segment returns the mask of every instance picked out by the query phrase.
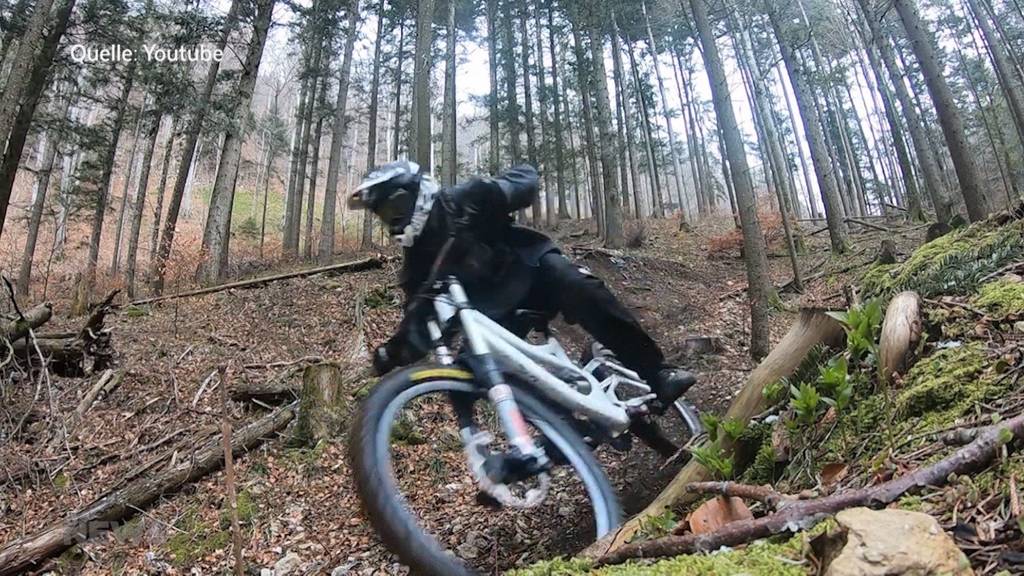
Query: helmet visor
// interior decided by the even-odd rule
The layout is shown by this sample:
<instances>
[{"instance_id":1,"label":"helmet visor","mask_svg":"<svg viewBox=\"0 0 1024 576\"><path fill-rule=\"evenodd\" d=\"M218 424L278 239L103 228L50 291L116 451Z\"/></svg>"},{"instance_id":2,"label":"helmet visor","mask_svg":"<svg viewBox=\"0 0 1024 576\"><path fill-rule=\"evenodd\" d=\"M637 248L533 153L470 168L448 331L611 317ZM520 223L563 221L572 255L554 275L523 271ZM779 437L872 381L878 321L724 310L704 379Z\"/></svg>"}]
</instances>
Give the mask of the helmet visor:
<instances>
[{"instance_id":1,"label":"helmet visor","mask_svg":"<svg viewBox=\"0 0 1024 576\"><path fill-rule=\"evenodd\" d=\"M382 222L392 227L405 225L411 217L415 206L416 195L404 189L398 189L393 192L376 204L373 208L374 213L380 218Z\"/></svg>"}]
</instances>

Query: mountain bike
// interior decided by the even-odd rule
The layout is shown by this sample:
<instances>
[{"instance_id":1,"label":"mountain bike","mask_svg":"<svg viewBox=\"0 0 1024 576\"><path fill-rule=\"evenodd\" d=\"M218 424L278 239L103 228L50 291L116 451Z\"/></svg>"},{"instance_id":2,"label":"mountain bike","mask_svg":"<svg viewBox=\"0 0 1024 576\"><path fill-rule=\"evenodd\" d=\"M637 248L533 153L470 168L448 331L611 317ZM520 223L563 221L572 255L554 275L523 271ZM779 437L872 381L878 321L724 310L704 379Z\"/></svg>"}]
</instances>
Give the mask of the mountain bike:
<instances>
[{"instance_id":1,"label":"mountain bike","mask_svg":"<svg viewBox=\"0 0 1024 576\"><path fill-rule=\"evenodd\" d=\"M451 523L451 507L467 503L467 491L486 514L510 511L515 516L506 529L490 541L491 549L508 548L523 528L559 516L589 519L591 533L582 536L567 527L563 538L598 538L615 529L621 522L621 510L614 490L592 450L603 443L625 451L636 436L667 458L682 453L683 439L671 438L659 427L650 409L655 398L649 386L596 341L574 363L548 327L548 315L518 310L514 327L503 326L474 308L458 279L450 277L432 283L426 295L434 305L424 321L432 343L433 361L387 374L364 399L350 432L350 454L357 490L370 521L391 551L416 572L442 575L473 574L471 569L458 555L471 560L479 551L476 544L457 546L454 553L445 550L459 537L485 538L484 529L499 524L486 516L476 518L477 529ZM684 438L694 439L702 433L697 411L682 398L656 420L672 419ZM441 473L456 470L455 481L443 482ZM433 493L424 501L418 494Z\"/></svg>"}]
</instances>

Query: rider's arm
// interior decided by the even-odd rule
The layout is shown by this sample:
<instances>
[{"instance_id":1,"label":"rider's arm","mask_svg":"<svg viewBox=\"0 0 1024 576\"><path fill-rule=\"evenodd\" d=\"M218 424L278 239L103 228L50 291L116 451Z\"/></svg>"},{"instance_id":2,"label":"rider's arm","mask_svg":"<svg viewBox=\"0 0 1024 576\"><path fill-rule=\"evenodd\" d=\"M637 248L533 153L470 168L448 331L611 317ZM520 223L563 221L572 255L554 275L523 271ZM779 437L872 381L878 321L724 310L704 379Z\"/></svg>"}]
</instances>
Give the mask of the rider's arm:
<instances>
[{"instance_id":1,"label":"rider's arm","mask_svg":"<svg viewBox=\"0 0 1024 576\"><path fill-rule=\"evenodd\" d=\"M539 175L534 167L525 164L513 168L497 177L477 179L457 188L453 192L456 202L461 208L459 217L455 219L457 227L463 230L486 231L507 221L507 216L514 211L530 206L538 195Z\"/></svg>"}]
</instances>

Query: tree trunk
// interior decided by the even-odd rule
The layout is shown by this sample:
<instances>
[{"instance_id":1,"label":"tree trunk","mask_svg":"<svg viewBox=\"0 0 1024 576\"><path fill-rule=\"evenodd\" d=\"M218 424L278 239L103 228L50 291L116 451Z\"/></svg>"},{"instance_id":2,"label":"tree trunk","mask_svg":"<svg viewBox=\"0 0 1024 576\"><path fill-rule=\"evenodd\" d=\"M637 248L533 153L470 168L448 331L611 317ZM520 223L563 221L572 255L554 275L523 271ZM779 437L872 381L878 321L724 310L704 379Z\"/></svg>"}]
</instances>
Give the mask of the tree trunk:
<instances>
[{"instance_id":1,"label":"tree trunk","mask_svg":"<svg viewBox=\"0 0 1024 576\"><path fill-rule=\"evenodd\" d=\"M769 277L763 237L757 215L757 207L743 143L730 98L728 83L712 30L705 0L690 0L696 28L703 48L703 56L712 91L717 118L722 129L730 166L743 235L751 314L751 336L750 351L753 358L762 359L769 352L769 301L773 296Z\"/></svg>"},{"instance_id":2,"label":"tree trunk","mask_svg":"<svg viewBox=\"0 0 1024 576\"><path fill-rule=\"evenodd\" d=\"M457 30L455 26L455 0L448 0L447 4L446 61L444 83L442 134L442 185L454 187L457 173L457 152L456 129L457 108L456 93L456 62Z\"/></svg>"},{"instance_id":3,"label":"tree trunk","mask_svg":"<svg viewBox=\"0 0 1024 576\"><path fill-rule=\"evenodd\" d=\"M875 91L879 94L903 179L906 193L906 203L910 217L915 221L924 221L924 215L921 198L913 171L913 167L897 112L877 55L869 38L859 23L855 24L862 41L875 82Z\"/></svg>"},{"instance_id":4,"label":"tree trunk","mask_svg":"<svg viewBox=\"0 0 1024 576\"><path fill-rule=\"evenodd\" d=\"M540 168L538 158L531 86L530 46L527 25L527 7L525 3L519 7L520 43L520 53L524 94L525 129L527 142L527 155L529 163L535 167ZM538 193L534 198L531 210L533 227L540 227L542 219L540 196Z\"/></svg>"},{"instance_id":5,"label":"tree trunk","mask_svg":"<svg viewBox=\"0 0 1024 576\"><path fill-rule=\"evenodd\" d=\"M305 110L305 116L302 121L303 126L296 172L295 195L295 215L296 225L294 231L295 257L299 256L304 227L311 232L312 228L313 202L306 194L307 175L310 170L310 153L312 141L316 139L317 125L321 116L326 85L326 75L322 65L324 53L329 48L324 38L318 36L318 44L310 72L311 76L309 96ZM310 189L316 188L311 182ZM317 155L318 150L312 152Z\"/></svg>"},{"instance_id":6,"label":"tree trunk","mask_svg":"<svg viewBox=\"0 0 1024 576\"><path fill-rule=\"evenodd\" d=\"M435 0L418 0L414 62L413 99L414 114L412 123L413 141L416 147L413 156L423 172L428 174L432 173L431 154L431 142L432 138L431 125L430 94L431 50L433 39L433 30L432 26Z\"/></svg>"},{"instance_id":7,"label":"tree trunk","mask_svg":"<svg viewBox=\"0 0 1024 576\"><path fill-rule=\"evenodd\" d=\"M684 192L682 182L682 174L678 160L675 136L672 124L672 120L659 62L657 49L651 29L646 7L646 0L640 1L648 38L648 42L653 63L665 122L669 141L669 155L672 161L674 177L677 190L677 199L682 219L688 218L684 207Z\"/></svg>"},{"instance_id":8,"label":"tree trunk","mask_svg":"<svg viewBox=\"0 0 1024 576\"><path fill-rule=\"evenodd\" d=\"M144 111L148 104L148 95L144 94L142 103L137 113L131 147L128 154L126 165L124 169L124 180L122 190L122 200L118 209L117 226L115 232L113 250L110 269L111 276L115 276L119 273L121 246L123 237L123 230L127 212L129 207L128 198L130 194L132 178L135 171L139 141L144 120Z\"/></svg>"},{"instance_id":9,"label":"tree trunk","mask_svg":"<svg viewBox=\"0 0 1024 576\"><path fill-rule=\"evenodd\" d=\"M611 43L614 85L615 85L616 148L620 177L620 186L624 216L629 217L630 181L630 168L635 173L635 167L627 159L626 133L628 129L626 125L626 105L624 96L626 93L624 77L622 66L617 23L614 11L611 16L612 29L611 34ZM634 217L640 219L642 214L638 211L634 211Z\"/></svg>"},{"instance_id":10,"label":"tree trunk","mask_svg":"<svg viewBox=\"0 0 1024 576\"><path fill-rule=\"evenodd\" d=\"M351 68L359 18L358 2L351 2L349 6L349 15L342 67L339 77L338 89L332 126L331 141L318 250L319 261L326 263L333 257L335 246L335 223L336 219L338 182L342 161L343 144L347 127L346 118ZM381 38L384 34L378 33L374 50L373 76L371 86L370 120L371 124L369 146L376 147L376 118L378 109L379 91ZM382 19L384 1L380 1L377 18ZM378 27L382 26L382 21L378 21Z\"/></svg>"},{"instance_id":11,"label":"tree trunk","mask_svg":"<svg viewBox=\"0 0 1024 576\"><path fill-rule=\"evenodd\" d=\"M622 248L625 244L621 197L619 193L615 146L615 135L612 129L612 119L604 55L604 36L601 30L601 24L607 17L604 3L592 3L587 8L586 25L590 40L591 62L595 92L600 149L602 181L603 219L605 234L605 246L612 248Z\"/></svg>"},{"instance_id":12,"label":"tree trunk","mask_svg":"<svg viewBox=\"0 0 1024 576\"><path fill-rule=\"evenodd\" d=\"M150 125L147 132L147 139L143 152L136 194L132 204L132 218L127 247L125 276L126 292L129 299L135 298L135 281L138 245L152 159L161 122L162 114L155 110L150 113L154 116L149 121Z\"/></svg>"},{"instance_id":13,"label":"tree trunk","mask_svg":"<svg viewBox=\"0 0 1024 576\"><path fill-rule=\"evenodd\" d=\"M822 129L823 125L809 93L803 70L799 69L794 57L793 51L784 34L773 8L769 8L768 14L786 66L802 121L824 206L833 251L839 253L845 252L847 248L847 233L841 201L833 168L830 162Z\"/></svg>"},{"instance_id":14,"label":"tree trunk","mask_svg":"<svg viewBox=\"0 0 1024 576\"><path fill-rule=\"evenodd\" d=\"M18 110L31 78L33 68L38 65L36 55L44 41L44 26L50 19L53 0L37 0L18 46L7 82L0 97L0 144L0 151L6 151L7 142L17 117ZM0 201L0 211L5 211L8 199L3 197Z\"/></svg>"},{"instance_id":15,"label":"tree trunk","mask_svg":"<svg viewBox=\"0 0 1024 576\"><path fill-rule=\"evenodd\" d=\"M824 345L828 346L841 343L844 333L841 325L820 310L802 310L791 328L771 353L750 374L742 389L730 405L725 418L746 423L767 408L767 401L764 396L764 387L793 375L813 347ZM676 475L668 486L642 511L616 531L588 547L581 555L590 558L596 558L622 547L636 534L646 519L664 514L665 510L695 501L697 495L686 490L690 483L710 479L710 472L695 459L691 459ZM728 454L732 451L732 443L726 439L721 448Z\"/></svg>"},{"instance_id":16,"label":"tree trunk","mask_svg":"<svg viewBox=\"0 0 1024 576\"><path fill-rule=\"evenodd\" d=\"M893 49L888 37L884 35L876 16L867 0L857 0L867 23L874 43L878 50L882 61L887 71L906 121L921 172L926 188L936 212L937 219L942 222L948 221L952 215L949 199L946 198L937 160L930 146L929 139L905 84L904 77L897 65Z\"/></svg>"},{"instance_id":17,"label":"tree trunk","mask_svg":"<svg viewBox=\"0 0 1024 576\"><path fill-rule=\"evenodd\" d=\"M267 37L275 0L257 0L253 32L236 89L237 102L232 121L227 127L214 184L211 194L209 212L204 230L202 245L206 258L200 263L197 273L200 282L207 285L222 281L227 274L233 201L241 157L241 148L244 137L244 129Z\"/></svg>"},{"instance_id":18,"label":"tree trunk","mask_svg":"<svg viewBox=\"0 0 1024 576\"><path fill-rule=\"evenodd\" d=\"M325 70L320 85L320 103L315 109L315 113L312 141L310 145L310 152L311 158L309 170L309 187L306 205L304 240L302 246L302 257L307 260L312 259L313 251L316 189L319 173L319 164L323 131L324 110L326 106L328 87L327 75Z\"/></svg>"},{"instance_id":19,"label":"tree trunk","mask_svg":"<svg viewBox=\"0 0 1024 576\"><path fill-rule=\"evenodd\" d=\"M704 194L700 167L695 146L695 135L694 124L691 114L691 104L690 99L687 95L687 89L683 88L682 70L678 64L679 56L677 51L675 54L670 54L677 95L680 101L683 126L686 133L686 139L688 158L687 158L694 190L694 195L697 206L697 216L704 216L707 212L706 202L703 198Z\"/></svg>"},{"instance_id":20,"label":"tree trunk","mask_svg":"<svg viewBox=\"0 0 1024 576\"><path fill-rule=\"evenodd\" d=\"M553 111L554 141L554 150L556 166L556 179L558 208L557 219L568 219L570 216L567 203L565 184L565 160L563 150L562 100L558 80L558 58L556 49L555 32L553 21L554 7L549 4L547 19L549 49L551 56L552 97Z\"/></svg>"},{"instance_id":21,"label":"tree trunk","mask_svg":"<svg viewBox=\"0 0 1024 576\"><path fill-rule=\"evenodd\" d=\"M159 236L160 224L162 216L165 191L174 142L176 136L177 116L172 117L167 139L165 145L157 194L156 203L154 207L150 241L150 268L152 269L156 256Z\"/></svg>"},{"instance_id":22,"label":"tree trunk","mask_svg":"<svg viewBox=\"0 0 1024 576\"><path fill-rule=\"evenodd\" d=\"M666 216L662 200L660 176L654 151L654 144L651 129L651 121L646 101L643 95L641 80L638 69L630 38L626 36L625 41L630 64L631 73L634 83L634 96L640 106L645 148L648 164L648 172L650 179L653 215L659 218Z\"/></svg>"},{"instance_id":23,"label":"tree trunk","mask_svg":"<svg viewBox=\"0 0 1024 576\"><path fill-rule=\"evenodd\" d=\"M590 197L599 233L604 230L602 219L603 215L596 211L596 198L601 192L601 182L597 167L597 152L599 145L595 131L593 115L593 90L591 85L593 73L588 61L585 56L580 35L580 27L586 25L580 15L576 14L577 22L571 23L579 91L582 100L585 135L585 153L589 170ZM571 12L579 8L571 8Z\"/></svg>"},{"instance_id":24,"label":"tree trunk","mask_svg":"<svg viewBox=\"0 0 1024 576\"><path fill-rule=\"evenodd\" d=\"M505 121L508 125L509 135L509 148L510 164L515 165L522 161L522 157L520 145L520 135L519 112L516 85L516 79L514 55L514 37L511 23L513 18L509 4L506 5L501 17L502 23L502 37L501 42L503 73L505 82L506 100Z\"/></svg>"},{"instance_id":25,"label":"tree trunk","mask_svg":"<svg viewBox=\"0 0 1024 576\"><path fill-rule=\"evenodd\" d=\"M997 34L989 21L989 16L995 20L996 16L986 2L980 2L976 0L965 0L970 7L987 46L1003 93L1012 116L1020 142L1024 145L1024 95L1019 84L1015 80L1016 75L1001 39ZM984 5L984 10L979 9L979 4Z\"/></svg>"},{"instance_id":26,"label":"tree trunk","mask_svg":"<svg viewBox=\"0 0 1024 576\"><path fill-rule=\"evenodd\" d=\"M74 295L71 311L72 315L83 315L88 309L97 267L104 218L106 213L110 182L114 166L114 160L120 138L130 94L134 83L135 68L134 59L126 72L114 117L110 144L104 155L102 163L103 168L100 179L96 186L97 195L92 220L92 228L85 270L80 279Z\"/></svg>"},{"instance_id":27,"label":"tree trunk","mask_svg":"<svg viewBox=\"0 0 1024 576\"><path fill-rule=\"evenodd\" d=\"M35 176L33 200L29 221L26 241L17 281L17 292L25 298L29 295L34 257L41 222L50 181L57 152L61 145L61 132L56 129L43 135L44 142ZM65 102L59 117L65 118L73 100L72 96L66 96Z\"/></svg>"},{"instance_id":28,"label":"tree trunk","mask_svg":"<svg viewBox=\"0 0 1024 576\"><path fill-rule=\"evenodd\" d=\"M916 57L919 63L939 119L960 185L960 190L965 202L971 221L979 221L987 217L989 210L988 200L981 187L982 179L976 165L964 128L961 116L936 55L932 43L934 39L921 20L915 5L907 0L894 0L894 6L902 21Z\"/></svg>"},{"instance_id":29,"label":"tree trunk","mask_svg":"<svg viewBox=\"0 0 1024 576\"><path fill-rule=\"evenodd\" d=\"M791 229L791 221L795 220L789 200L792 196L792 185L784 156L772 119L772 113L768 100L767 89L762 83L763 76L750 40L745 31L735 24L734 19L730 18L730 23L734 37L739 36L737 56L741 64L747 71L754 99L752 107L761 121L762 130L765 140L763 147L767 147L768 158L775 185L793 276L793 288L802 292L803 286L793 233Z\"/></svg>"},{"instance_id":30,"label":"tree trunk","mask_svg":"<svg viewBox=\"0 0 1024 576\"><path fill-rule=\"evenodd\" d=\"M546 224L552 228L556 226L559 218L556 202L555 189L561 195L560 183L556 181L556 186L551 186L553 172L558 172L562 168L555 162L549 162L549 158L560 148L560 141L553 139L553 128L551 120L548 114L549 107L548 103L550 94L545 79L543 28L541 17L542 11L542 5L541 0L535 0L533 6L534 14L536 65L538 105L541 130L540 155L543 159L543 172L545 176L544 207Z\"/></svg>"},{"instance_id":31,"label":"tree trunk","mask_svg":"<svg viewBox=\"0 0 1024 576\"><path fill-rule=\"evenodd\" d=\"M496 22L497 14L497 0L486 0L487 37L488 47L489 80L488 111L489 137L488 166L490 173L495 175L499 172L500 160L499 106L498 92L499 88L497 74L498 60Z\"/></svg>"},{"instance_id":32,"label":"tree trunk","mask_svg":"<svg viewBox=\"0 0 1024 576\"><path fill-rule=\"evenodd\" d=\"M157 295L163 291L166 271L166 264L172 248L178 218L193 158L216 81L220 65L219 60L212 60L208 68L204 86L197 103L197 108L184 134L185 138L173 189L171 195L160 241L152 272L153 290ZM229 36L236 23L240 0L233 0L217 43L217 49L224 51Z\"/></svg>"},{"instance_id":33,"label":"tree trunk","mask_svg":"<svg viewBox=\"0 0 1024 576\"><path fill-rule=\"evenodd\" d=\"M52 27L35 58L31 73L25 86L25 96L18 101L19 108L10 129L10 134L0 131L0 141L6 140L6 149L2 153L3 162L0 168L0 236L2 236L6 214L19 163L38 103L43 93L60 41L66 29L76 0L64 0L53 19ZM14 89L12 84L4 89L4 98L8 89Z\"/></svg>"},{"instance_id":34,"label":"tree trunk","mask_svg":"<svg viewBox=\"0 0 1024 576\"><path fill-rule=\"evenodd\" d=\"M310 89L313 79L308 73L309 63L309 52L313 49L307 47L306 54L302 64L307 70L301 84L294 119L294 127L292 133L292 147L289 159L289 171L285 202L285 212L282 245L282 255L292 259L298 255L298 229L301 223L301 190L296 190L298 182L298 167L305 125L304 121L310 93Z\"/></svg>"}]
</instances>

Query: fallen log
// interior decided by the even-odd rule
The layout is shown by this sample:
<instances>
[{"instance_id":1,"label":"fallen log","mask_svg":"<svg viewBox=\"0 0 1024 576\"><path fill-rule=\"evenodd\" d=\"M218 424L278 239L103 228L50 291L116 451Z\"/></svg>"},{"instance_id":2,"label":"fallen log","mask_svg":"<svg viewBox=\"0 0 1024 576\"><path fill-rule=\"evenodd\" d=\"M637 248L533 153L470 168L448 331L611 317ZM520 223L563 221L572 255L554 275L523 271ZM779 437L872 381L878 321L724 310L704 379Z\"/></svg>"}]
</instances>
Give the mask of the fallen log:
<instances>
[{"instance_id":1,"label":"fallen log","mask_svg":"<svg viewBox=\"0 0 1024 576\"><path fill-rule=\"evenodd\" d=\"M766 386L792 374L799 366L812 348L821 344L834 345L840 343L844 335L843 327L823 311L805 309L781 341L750 375L747 382L728 410L725 419L741 421L745 423L768 407L763 391ZM696 495L686 490L691 483L710 480L710 473L693 458L677 474L667 487L643 510L614 532L594 543L580 554L584 557L595 559L604 556L621 547L633 537L646 519L663 514L665 510L677 505L693 501ZM720 446L727 456L732 453L733 443L725 438Z\"/></svg>"},{"instance_id":2,"label":"fallen log","mask_svg":"<svg viewBox=\"0 0 1024 576\"><path fill-rule=\"evenodd\" d=\"M96 305L80 330L72 333L37 334L32 343L23 338L12 345L15 357L26 362L37 355L36 347L47 360L49 369L59 376L80 377L89 372L104 370L110 365L113 355L109 333L103 328L106 315L113 307L113 300L120 291L115 289ZM86 364L91 359L91 365Z\"/></svg>"},{"instance_id":3,"label":"fallen log","mask_svg":"<svg viewBox=\"0 0 1024 576\"><path fill-rule=\"evenodd\" d=\"M871 229L888 233L893 231L889 228L881 226L855 218L846 218L844 222L851 224L855 224Z\"/></svg>"},{"instance_id":4,"label":"fallen log","mask_svg":"<svg viewBox=\"0 0 1024 576\"><path fill-rule=\"evenodd\" d=\"M888 305L881 329L879 345L879 382L884 386L890 383L894 374L902 374L907 368L922 333L922 323L919 297L914 291L897 294Z\"/></svg>"},{"instance_id":5,"label":"fallen log","mask_svg":"<svg viewBox=\"0 0 1024 576\"><path fill-rule=\"evenodd\" d=\"M381 267L385 261L384 256L375 256L344 263L325 266L228 283L210 287L173 294L157 296L133 301L129 304L136 306L144 305L176 299L210 294L232 289L243 289L259 287L275 281L306 277L327 273L340 273L362 271Z\"/></svg>"},{"instance_id":6,"label":"fallen log","mask_svg":"<svg viewBox=\"0 0 1024 576\"><path fill-rule=\"evenodd\" d=\"M630 559L671 556L717 550L723 546L731 547L791 530L806 529L827 516L848 508L861 506L878 507L891 503L907 492L917 488L944 485L951 474L962 474L973 471L991 461L1010 440L1024 436L1024 413L1002 423L987 427L974 441L935 463L895 479L880 484L821 498L782 503L778 512L754 520L733 522L714 532L696 535L672 536L625 545L599 558L599 565L618 564ZM737 486L726 491L737 492Z\"/></svg>"},{"instance_id":7,"label":"fallen log","mask_svg":"<svg viewBox=\"0 0 1024 576\"><path fill-rule=\"evenodd\" d=\"M111 369L107 369L81 400L75 411L75 418L80 419L88 411L101 395L106 396L115 388L119 385L123 375L121 371L115 371Z\"/></svg>"},{"instance_id":8,"label":"fallen log","mask_svg":"<svg viewBox=\"0 0 1024 576\"><path fill-rule=\"evenodd\" d=\"M44 303L36 306L25 312L23 318L5 319L0 326L0 340L6 340L11 343L15 342L28 335L29 331L37 329L52 318L52 306L48 303Z\"/></svg>"},{"instance_id":9,"label":"fallen log","mask_svg":"<svg viewBox=\"0 0 1024 576\"><path fill-rule=\"evenodd\" d=\"M114 529L124 520L160 497L204 476L222 465L225 453L220 437L208 441L193 454L179 458L180 464L151 476L139 478L112 492L101 497L88 506L69 515L39 532L10 542L0 549L0 576L5 576L39 568L42 561L99 533ZM296 405L292 404L277 410L237 431L231 440L232 454L240 454L255 447L267 436L283 429L294 417Z\"/></svg>"}]
</instances>

